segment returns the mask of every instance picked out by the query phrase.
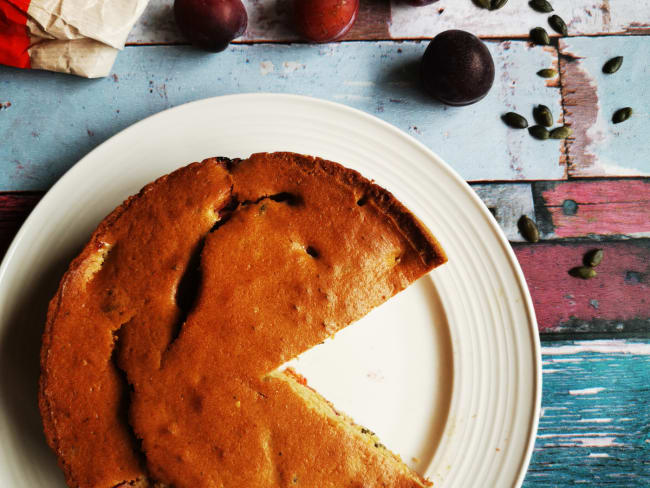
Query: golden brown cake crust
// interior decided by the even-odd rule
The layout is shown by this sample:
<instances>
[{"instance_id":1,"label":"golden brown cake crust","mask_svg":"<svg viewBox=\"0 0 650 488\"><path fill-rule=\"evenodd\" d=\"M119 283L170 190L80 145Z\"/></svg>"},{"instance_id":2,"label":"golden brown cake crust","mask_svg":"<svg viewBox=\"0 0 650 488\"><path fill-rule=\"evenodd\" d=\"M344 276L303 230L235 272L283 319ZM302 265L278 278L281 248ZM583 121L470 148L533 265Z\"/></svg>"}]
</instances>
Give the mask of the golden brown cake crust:
<instances>
[{"instance_id":1,"label":"golden brown cake crust","mask_svg":"<svg viewBox=\"0 0 650 488\"><path fill-rule=\"evenodd\" d=\"M147 483L150 476L180 488L206 486L424 486L426 482L413 473L400 471L401 465L304 400L308 394L282 375L271 374L279 365L351 323L446 259L439 245L422 224L388 192L339 164L290 153L257 154L243 161L209 159L181 169L150 184L105 218L64 276L49 309L41 357L42 376L39 401L46 437L58 456L70 486L110 488L128 482ZM178 297L186 287L198 286L195 299L184 305ZM187 279L200 256L200 287ZM129 421L141 443L142 453L131 431L125 408L130 402Z\"/></svg>"}]
</instances>

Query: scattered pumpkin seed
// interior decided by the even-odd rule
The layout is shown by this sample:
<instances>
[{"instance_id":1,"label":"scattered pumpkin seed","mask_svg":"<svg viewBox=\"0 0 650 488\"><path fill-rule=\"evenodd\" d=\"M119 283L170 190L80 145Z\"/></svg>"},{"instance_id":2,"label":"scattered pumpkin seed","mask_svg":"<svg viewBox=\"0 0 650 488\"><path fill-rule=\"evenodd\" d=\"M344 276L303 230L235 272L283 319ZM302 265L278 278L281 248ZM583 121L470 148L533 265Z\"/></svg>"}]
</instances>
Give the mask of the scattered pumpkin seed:
<instances>
[{"instance_id":1,"label":"scattered pumpkin seed","mask_svg":"<svg viewBox=\"0 0 650 488\"><path fill-rule=\"evenodd\" d=\"M537 226L534 221L527 216L522 214L518 222L518 228L521 235L529 242L535 243L539 241L539 231Z\"/></svg>"},{"instance_id":2,"label":"scattered pumpkin seed","mask_svg":"<svg viewBox=\"0 0 650 488\"><path fill-rule=\"evenodd\" d=\"M565 36L568 34L568 30L566 24L562 18L557 15L553 15L548 18L548 22L551 27L557 32L563 36Z\"/></svg>"},{"instance_id":3,"label":"scattered pumpkin seed","mask_svg":"<svg viewBox=\"0 0 650 488\"><path fill-rule=\"evenodd\" d=\"M555 139L565 139L570 136L572 132L570 128L566 126L561 126L563 127L558 127L550 131L550 135L549 133L550 138Z\"/></svg>"},{"instance_id":4,"label":"scattered pumpkin seed","mask_svg":"<svg viewBox=\"0 0 650 488\"><path fill-rule=\"evenodd\" d=\"M613 74L619 70L623 62L623 56L619 56L612 58L606 62L603 66L602 71L607 74Z\"/></svg>"},{"instance_id":5,"label":"scattered pumpkin seed","mask_svg":"<svg viewBox=\"0 0 650 488\"><path fill-rule=\"evenodd\" d=\"M602 249L593 249L585 254L583 261L585 265L593 268L597 266L601 263L604 254Z\"/></svg>"},{"instance_id":6,"label":"scattered pumpkin seed","mask_svg":"<svg viewBox=\"0 0 650 488\"><path fill-rule=\"evenodd\" d=\"M538 70L537 75L543 78L552 78L558 75L558 71L554 69L548 68L546 69Z\"/></svg>"},{"instance_id":7,"label":"scattered pumpkin seed","mask_svg":"<svg viewBox=\"0 0 650 488\"><path fill-rule=\"evenodd\" d=\"M547 106L541 104L533 109L533 115L536 122L541 125L547 127L551 127L553 124L553 118L552 114L550 110Z\"/></svg>"},{"instance_id":8,"label":"scattered pumpkin seed","mask_svg":"<svg viewBox=\"0 0 650 488\"><path fill-rule=\"evenodd\" d=\"M550 134L548 130L544 127L540 125L534 125L536 126L529 127L528 130L531 136L537 139L541 140L545 140L549 138Z\"/></svg>"},{"instance_id":9,"label":"scattered pumpkin seed","mask_svg":"<svg viewBox=\"0 0 650 488\"><path fill-rule=\"evenodd\" d=\"M529 126L526 118L514 112L508 112L501 117L504 122L510 127L517 129L524 129Z\"/></svg>"},{"instance_id":10,"label":"scattered pumpkin seed","mask_svg":"<svg viewBox=\"0 0 650 488\"><path fill-rule=\"evenodd\" d=\"M538 45L550 45L550 39L545 29L541 27L534 27L530 32L530 37L533 42Z\"/></svg>"},{"instance_id":11,"label":"scattered pumpkin seed","mask_svg":"<svg viewBox=\"0 0 650 488\"><path fill-rule=\"evenodd\" d=\"M570 276L576 277L587 280L593 278L597 276L597 272L591 267L587 266L581 266L573 268L569 271Z\"/></svg>"},{"instance_id":12,"label":"scattered pumpkin seed","mask_svg":"<svg viewBox=\"0 0 650 488\"><path fill-rule=\"evenodd\" d=\"M485 9L492 10L497 10L501 8L506 4L508 0L475 0L476 3L481 7Z\"/></svg>"},{"instance_id":13,"label":"scattered pumpkin seed","mask_svg":"<svg viewBox=\"0 0 650 488\"><path fill-rule=\"evenodd\" d=\"M543 13L547 13L553 11L553 8L551 4L546 0L532 0L529 2L529 6L533 9L539 12Z\"/></svg>"},{"instance_id":14,"label":"scattered pumpkin seed","mask_svg":"<svg viewBox=\"0 0 650 488\"><path fill-rule=\"evenodd\" d=\"M632 116L633 111L631 107L627 107L619 109L613 114L612 120L614 124L617 124L625 121L630 118L631 114Z\"/></svg>"}]
</instances>

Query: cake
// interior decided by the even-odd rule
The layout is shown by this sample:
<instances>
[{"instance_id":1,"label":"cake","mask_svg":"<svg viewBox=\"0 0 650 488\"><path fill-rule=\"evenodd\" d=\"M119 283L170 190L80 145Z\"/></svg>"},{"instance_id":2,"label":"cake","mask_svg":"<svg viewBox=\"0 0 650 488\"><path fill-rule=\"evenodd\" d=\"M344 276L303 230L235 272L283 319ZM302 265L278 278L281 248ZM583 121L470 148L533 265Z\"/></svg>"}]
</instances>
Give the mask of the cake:
<instances>
[{"instance_id":1,"label":"cake","mask_svg":"<svg viewBox=\"0 0 650 488\"><path fill-rule=\"evenodd\" d=\"M353 171L333 162L292 153L261 153L244 160L213 158L188 165L149 184L103 219L78 257L71 262L49 307L42 348L39 402L46 438L59 460L69 486L85 488L143 487L386 487L411 488L429 486L430 482L411 470L369 430L358 425L306 385L306 381L292 370L280 370L283 364L352 323L447 259L439 244L418 219L385 190Z\"/></svg>"}]
</instances>

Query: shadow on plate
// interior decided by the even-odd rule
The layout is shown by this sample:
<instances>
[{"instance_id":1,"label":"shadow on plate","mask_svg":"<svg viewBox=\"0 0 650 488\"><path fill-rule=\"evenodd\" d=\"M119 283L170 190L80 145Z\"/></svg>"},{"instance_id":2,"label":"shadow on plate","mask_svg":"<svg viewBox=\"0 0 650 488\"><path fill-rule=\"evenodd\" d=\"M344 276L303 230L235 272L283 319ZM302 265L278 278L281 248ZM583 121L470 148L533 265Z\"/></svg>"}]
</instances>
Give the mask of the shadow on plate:
<instances>
[{"instance_id":1,"label":"shadow on plate","mask_svg":"<svg viewBox=\"0 0 650 488\"><path fill-rule=\"evenodd\" d=\"M7 325L0 340L0 387L2 406L11 428L5 435L10 436L11 440L7 445L11 446L13 458L27 465L38 466L36 477L40 479L62 479L62 475L57 466L56 458L48 446L44 437L38 405L38 384L40 372L40 357L41 338L44 328L49 301L56 291L60 279L72 257L68 256L44 271L41 275L30 280L36 285L18 299L13 309L9 311Z\"/></svg>"},{"instance_id":2,"label":"shadow on plate","mask_svg":"<svg viewBox=\"0 0 650 488\"><path fill-rule=\"evenodd\" d=\"M427 467L431 466L440 443L448 420L451 403L454 371L452 339L446 314L442 302L432 279L427 277L420 279L427 290L427 294L430 298L428 302L431 312L431 316L437 318L434 327L434 337L437 345L438 357L436 368L437 375L436 382L439 393L432 409L433 414L427 427L430 441L423 449L415 468L419 472L423 473ZM433 478L433 473L428 472L428 477Z\"/></svg>"}]
</instances>

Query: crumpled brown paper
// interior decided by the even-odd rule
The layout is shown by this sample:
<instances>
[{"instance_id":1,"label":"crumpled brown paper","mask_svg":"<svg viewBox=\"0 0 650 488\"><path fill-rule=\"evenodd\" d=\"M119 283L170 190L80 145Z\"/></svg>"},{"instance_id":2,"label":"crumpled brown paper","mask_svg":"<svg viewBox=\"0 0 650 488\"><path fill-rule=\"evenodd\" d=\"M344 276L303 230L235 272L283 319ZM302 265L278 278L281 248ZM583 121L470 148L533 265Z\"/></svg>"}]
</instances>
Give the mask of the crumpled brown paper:
<instances>
[{"instance_id":1,"label":"crumpled brown paper","mask_svg":"<svg viewBox=\"0 0 650 488\"><path fill-rule=\"evenodd\" d=\"M100 77L108 75L117 55L118 50L123 48L130 30L146 6L149 0L0 0L0 63L25 68L41 69L69 73L89 78Z\"/></svg>"}]
</instances>

